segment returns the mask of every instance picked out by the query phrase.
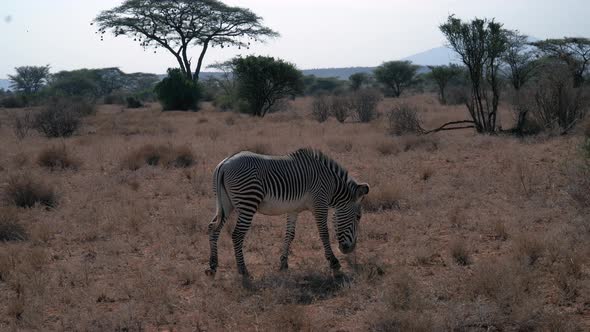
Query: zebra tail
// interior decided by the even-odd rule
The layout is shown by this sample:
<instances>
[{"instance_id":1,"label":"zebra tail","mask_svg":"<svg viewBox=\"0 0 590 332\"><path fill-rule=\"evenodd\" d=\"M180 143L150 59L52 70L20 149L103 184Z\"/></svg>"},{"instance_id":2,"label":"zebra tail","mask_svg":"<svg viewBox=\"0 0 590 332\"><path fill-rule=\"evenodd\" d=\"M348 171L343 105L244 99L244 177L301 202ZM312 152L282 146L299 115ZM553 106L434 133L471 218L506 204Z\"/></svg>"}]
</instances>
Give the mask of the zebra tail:
<instances>
[{"instance_id":1,"label":"zebra tail","mask_svg":"<svg viewBox=\"0 0 590 332\"><path fill-rule=\"evenodd\" d=\"M226 218L228 213L225 209L225 205L229 203L231 204L224 184L224 173L222 167L223 164L216 169L215 176L215 184L216 206L216 217L211 228L210 226L208 230L217 229L222 226L222 221Z\"/></svg>"}]
</instances>

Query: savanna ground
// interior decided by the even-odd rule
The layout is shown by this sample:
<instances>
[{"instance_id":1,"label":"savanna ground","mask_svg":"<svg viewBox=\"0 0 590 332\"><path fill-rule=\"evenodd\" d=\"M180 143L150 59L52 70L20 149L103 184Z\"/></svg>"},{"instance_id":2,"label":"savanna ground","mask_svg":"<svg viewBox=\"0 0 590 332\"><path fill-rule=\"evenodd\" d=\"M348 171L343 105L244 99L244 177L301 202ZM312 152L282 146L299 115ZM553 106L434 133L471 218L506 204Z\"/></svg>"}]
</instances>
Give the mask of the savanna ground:
<instances>
[{"instance_id":1,"label":"savanna ground","mask_svg":"<svg viewBox=\"0 0 590 332\"><path fill-rule=\"evenodd\" d=\"M442 330L590 330L589 246L590 226L588 215L570 195L582 135L525 138L477 135L469 129L426 136L389 136L386 115L369 124L328 122L319 124L310 118L310 99L297 99L289 110L260 119L215 111L208 105L199 113L160 112L157 105L137 110L124 110L119 106L101 106L97 114L86 118L78 134L70 138L50 140L36 134L17 140L10 125L14 110L0 110L0 189L5 195L12 182L31 180L56 189L57 204L52 209L39 204L31 208L16 208L2 200L2 219L23 227L28 240L0 243L0 330L136 331L143 330L206 331L228 330L399 331ZM254 279L252 288L243 288L236 271L230 236L224 229L220 242L220 267L214 280L206 276L209 248L206 228L215 210L210 175L219 161L240 149L281 155L306 146L319 148L345 166L359 180L371 184L356 252L346 258L338 252L332 235L333 247L342 263L345 277L332 278L311 213L300 214L288 272L277 271L286 218L257 215L245 243L245 258ZM440 106L433 95L407 97L404 101L418 106L427 128L466 116L465 106ZM64 145L73 166L64 170L40 166L39 155L50 148L63 152ZM154 166L145 165L143 153L184 155L180 162L173 157L147 158ZM512 117L507 109L502 110L503 127L508 127ZM398 101L387 99L379 106L383 113Z\"/></svg>"}]
</instances>

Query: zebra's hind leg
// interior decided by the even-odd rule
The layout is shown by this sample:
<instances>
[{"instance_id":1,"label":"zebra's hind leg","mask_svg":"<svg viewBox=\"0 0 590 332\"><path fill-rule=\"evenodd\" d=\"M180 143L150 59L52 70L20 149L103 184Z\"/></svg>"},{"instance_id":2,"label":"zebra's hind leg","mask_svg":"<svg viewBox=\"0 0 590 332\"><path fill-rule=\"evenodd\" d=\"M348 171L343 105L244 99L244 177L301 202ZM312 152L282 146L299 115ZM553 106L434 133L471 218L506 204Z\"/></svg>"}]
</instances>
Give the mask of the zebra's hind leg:
<instances>
[{"instance_id":1,"label":"zebra's hind leg","mask_svg":"<svg viewBox=\"0 0 590 332\"><path fill-rule=\"evenodd\" d=\"M218 265L218 241L220 234L222 228L227 218L225 216L217 225L217 214L208 225L208 230L210 246L210 257L209 264L210 268L204 272L210 276L214 276Z\"/></svg>"},{"instance_id":2,"label":"zebra's hind leg","mask_svg":"<svg viewBox=\"0 0 590 332\"><path fill-rule=\"evenodd\" d=\"M238 219L236 225L232 234L232 238L235 254L238 271L238 273L245 278L249 278L249 274L244 260L243 251L243 242L246 234L250 228L254 213L249 211L240 210L238 215Z\"/></svg>"},{"instance_id":3,"label":"zebra's hind leg","mask_svg":"<svg viewBox=\"0 0 590 332\"><path fill-rule=\"evenodd\" d=\"M288 258L290 247L295 235L297 216L296 212L288 215L287 219L286 232L281 256L280 257L280 270L284 270L288 269Z\"/></svg>"}]
</instances>

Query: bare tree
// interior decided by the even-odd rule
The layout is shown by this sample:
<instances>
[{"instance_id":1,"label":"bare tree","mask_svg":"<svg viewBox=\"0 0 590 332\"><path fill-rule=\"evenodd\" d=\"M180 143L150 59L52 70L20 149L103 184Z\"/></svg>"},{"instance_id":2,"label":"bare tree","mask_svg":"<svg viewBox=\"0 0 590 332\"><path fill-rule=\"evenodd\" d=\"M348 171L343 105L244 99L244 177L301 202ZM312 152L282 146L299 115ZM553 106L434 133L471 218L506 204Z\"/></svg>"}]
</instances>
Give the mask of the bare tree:
<instances>
[{"instance_id":1,"label":"bare tree","mask_svg":"<svg viewBox=\"0 0 590 332\"><path fill-rule=\"evenodd\" d=\"M249 9L229 6L217 0L126 0L120 6L104 11L97 16L94 21L98 26L98 33L103 34L107 31L111 31L115 37L123 35L128 36L145 48L163 48L172 54L176 59L182 72L189 79L198 81L204 57L209 47L221 47L234 46L248 48L252 40L256 41L269 37L277 37L278 33L262 25L262 18L253 13ZM194 72L192 70L192 59L189 53L191 46L200 46L201 49Z\"/></svg>"}]
</instances>

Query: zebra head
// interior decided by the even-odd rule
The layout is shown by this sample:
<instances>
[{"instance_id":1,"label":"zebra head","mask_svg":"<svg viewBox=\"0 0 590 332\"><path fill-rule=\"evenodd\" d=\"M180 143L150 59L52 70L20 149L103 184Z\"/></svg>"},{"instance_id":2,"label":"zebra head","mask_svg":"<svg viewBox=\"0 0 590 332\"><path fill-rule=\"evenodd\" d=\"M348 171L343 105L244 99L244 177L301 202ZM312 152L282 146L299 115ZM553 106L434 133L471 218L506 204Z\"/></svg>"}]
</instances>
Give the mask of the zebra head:
<instances>
[{"instance_id":1,"label":"zebra head","mask_svg":"<svg viewBox=\"0 0 590 332\"><path fill-rule=\"evenodd\" d=\"M360 221L362 213L361 208L361 203L363 199L369 192L369 184L357 184L354 182L349 183L350 195L336 206L334 214L334 222L339 245L339 249L343 254L348 254L354 251L356 245L357 235L357 231Z\"/></svg>"}]
</instances>

